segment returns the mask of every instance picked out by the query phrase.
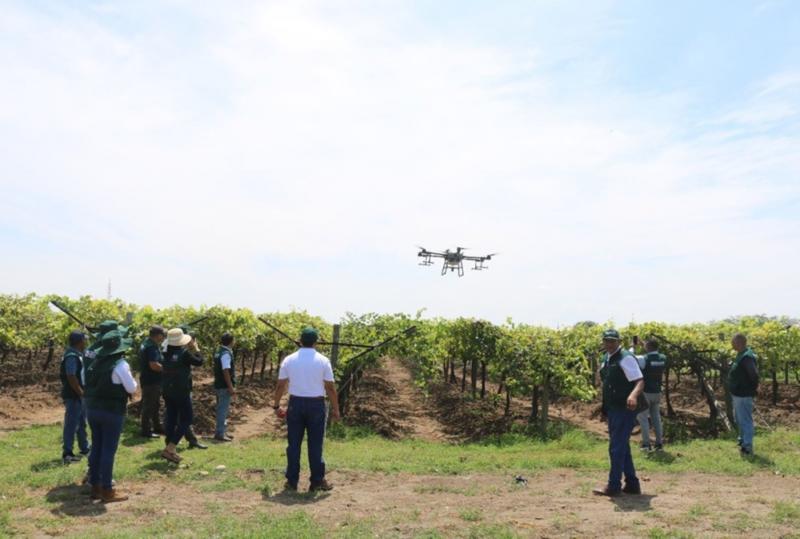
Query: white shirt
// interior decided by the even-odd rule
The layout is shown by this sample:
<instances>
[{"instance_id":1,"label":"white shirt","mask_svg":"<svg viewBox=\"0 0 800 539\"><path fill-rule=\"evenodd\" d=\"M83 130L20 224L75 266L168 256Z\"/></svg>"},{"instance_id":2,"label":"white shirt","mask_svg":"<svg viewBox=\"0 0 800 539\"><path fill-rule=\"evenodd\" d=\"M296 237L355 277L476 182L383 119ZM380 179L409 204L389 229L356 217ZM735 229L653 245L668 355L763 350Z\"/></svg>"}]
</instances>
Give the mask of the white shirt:
<instances>
[{"instance_id":1,"label":"white shirt","mask_svg":"<svg viewBox=\"0 0 800 539\"><path fill-rule=\"evenodd\" d=\"M329 359L312 348L302 348L296 352L286 357L281 364L278 376L279 380L289 380L288 391L290 395L300 397L321 397L325 396L324 382L333 382L334 378L331 364Z\"/></svg>"},{"instance_id":2,"label":"white shirt","mask_svg":"<svg viewBox=\"0 0 800 539\"><path fill-rule=\"evenodd\" d=\"M222 353L220 357L221 368L224 370L231 368L231 352L226 349Z\"/></svg>"},{"instance_id":3,"label":"white shirt","mask_svg":"<svg viewBox=\"0 0 800 539\"><path fill-rule=\"evenodd\" d=\"M621 359L619 364L629 382L637 381L643 378L643 375L636 356L634 355L627 355ZM618 352L621 347L613 353L609 354L609 358Z\"/></svg>"},{"instance_id":4,"label":"white shirt","mask_svg":"<svg viewBox=\"0 0 800 539\"><path fill-rule=\"evenodd\" d=\"M122 384L127 392L130 394L134 394L136 392L138 385L131 372L129 364L125 360L121 360L116 366L112 372L111 380L113 384Z\"/></svg>"}]
</instances>

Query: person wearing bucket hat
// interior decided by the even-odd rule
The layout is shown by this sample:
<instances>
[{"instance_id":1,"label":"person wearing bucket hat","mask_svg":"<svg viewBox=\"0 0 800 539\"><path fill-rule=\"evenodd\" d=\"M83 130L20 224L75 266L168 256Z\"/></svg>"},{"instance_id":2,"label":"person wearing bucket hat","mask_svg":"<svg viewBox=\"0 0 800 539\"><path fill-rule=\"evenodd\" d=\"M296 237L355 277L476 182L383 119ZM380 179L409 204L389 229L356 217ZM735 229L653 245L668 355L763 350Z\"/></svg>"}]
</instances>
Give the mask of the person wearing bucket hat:
<instances>
[{"instance_id":1,"label":"person wearing bucket hat","mask_svg":"<svg viewBox=\"0 0 800 539\"><path fill-rule=\"evenodd\" d=\"M161 455L164 459L177 464L182 460L177 453L177 445L184 436L193 419L192 401L191 397L192 385L192 367L202 365L204 361L195 339L191 335L185 334L181 328L173 328L167 332L167 349L164 355L162 375L162 393L166 406L166 437L167 445Z\"/></svg>"},{"instance_id":2,"label":"person wearing bucket hat","mask_svg":"<svg viewBox=\"0 0 800 539\"><path fill-rule=\"evenodd\" d=\"M630 446L630 437L636 421L638 401L644 387L643 376L636 357L622 347L619 332L614 329L606 329L602 336L605 352L602 363L601 376L603 391L603 409L608 419L610 471L606 486L592 490L596 495L616 496L624 492L628 494L641 494L641 487L634 468ZM625 478L625 487L621 486L623 474Z\"/></svg>"},{"instance_id":3,"label":"person wearing bucket hat","mask_svg":"<svg viewBox=\"0 0 800 539\"><path fill-rule=\"evenodd\" d=\"M68 346L62 358L60 366L60 376L62 387L61 394L65 409L63 428L63 434L62 461L66 464L79 461L81 457L74 455L73 449L74 440L77 434L80 455L84 456L89 454L89 445L86 428L86 418L84 396L83 356L87 343L87 338L85 334L79 331L74 331L69 334Z\"/></svg>"},{"instance_id":4,"label":"person wearing bucket hat","mask_svg":"<svg viewBox=\"0 0 800 539\"><path fill-rule=\"evenodd\" d=\"M131 340L124 338L123 333L118 330L110 330L104 334L95 359L87 369L86 376L86 402L88 419L92 434L92 445L89 457L89 483L91 487L91 499L100 499L104 503L123 501L129 498L114 489L113 476L113 467L129 398L137 391L137 384L124 357L131 348Z\"/></svg>"},{"instance_id":5,"label":"person wearing bucket hat","mask_svg":"<svg viewBox=\"0 0 800 539\"><path fill-rule=\"evenodd\" d=\"M97 331L92 336L94 339L94 343L87 348L84 354L84 368L87 368L95 358L102 345L102 337L110 331L119 331L123 338L127 338L128 336L129 328L121 325L116 321L112 320L106 320L97 325Z\"/></svg>"},{"instance_id":6,"label":"person wearing bucket hat","mask_svg":"<svg viewBox=\"0 0 800 539\"><path fill-rule=\"evenodd\" d=\"M338 400L331 363L329 359L315 350L315 346L318 340L318 333L315 329L308 327L303 329L300 337L301 349L286 357L280 367L273 408L278 416L286 419L288 444L285 489L295 491L299 482L301 447L305 432L308 433L308 457L311 474L309 491L329 491L334 487L325 480L325 463L323 457L323 445L326 423L325 393L330 399L333 420L338 420L340 416ZM280 400L288 388L289 403L286 413L280 407Z\"/></svg>"}]
</instances>

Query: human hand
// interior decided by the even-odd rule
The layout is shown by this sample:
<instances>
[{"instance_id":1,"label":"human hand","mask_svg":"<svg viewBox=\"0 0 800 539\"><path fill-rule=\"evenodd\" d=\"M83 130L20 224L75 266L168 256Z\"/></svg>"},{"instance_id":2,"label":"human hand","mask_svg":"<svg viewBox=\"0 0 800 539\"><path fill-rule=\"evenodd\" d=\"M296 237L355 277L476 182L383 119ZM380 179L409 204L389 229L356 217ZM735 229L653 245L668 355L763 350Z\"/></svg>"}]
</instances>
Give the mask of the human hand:
<instances>
[{"instance_id":1,"label":"human hand","mask_svg":"<svg viewBox=\"0 0 800 539\"><path fill-rule=\"evenodd\" d=\"M630 410L636 410L637 406L637 399L634 395L630 395L627 400L627 408Z\"/></svg>"}]
</instances>

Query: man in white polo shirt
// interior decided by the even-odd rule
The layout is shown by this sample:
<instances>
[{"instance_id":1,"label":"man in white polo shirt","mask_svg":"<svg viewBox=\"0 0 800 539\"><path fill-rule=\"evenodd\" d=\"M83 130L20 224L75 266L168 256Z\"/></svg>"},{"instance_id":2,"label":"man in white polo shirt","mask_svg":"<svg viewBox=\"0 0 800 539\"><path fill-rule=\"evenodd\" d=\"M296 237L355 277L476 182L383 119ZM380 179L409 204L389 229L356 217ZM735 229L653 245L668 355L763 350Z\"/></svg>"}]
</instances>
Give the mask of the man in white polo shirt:
<instances>
[{"instance_id":1,"label":"man in white polo shirt","mask_svg":"<svg viewBox=\"0 0 800 539\"><path fill-rule=\"evenodd\" d=\"M308 434L308 455L311 474L309 491L319 490L328 491L334 487L325 480L325 465L322 454L326 423L325 393L331 401L332 420L337 421L340 417L338 400L331 363L329 359L315 350L315 346L318 340L318 332L312 328L304 328L300 340L302 347L295 353L285 358L280 367L273 407L279 417L286 417L288 436L286 482L285 489L296 490L299 479L301 446L306 430ZM289 395L288 409L285 413L280 407L280 401L287 388Z\"/></svg>"}]
</instances>

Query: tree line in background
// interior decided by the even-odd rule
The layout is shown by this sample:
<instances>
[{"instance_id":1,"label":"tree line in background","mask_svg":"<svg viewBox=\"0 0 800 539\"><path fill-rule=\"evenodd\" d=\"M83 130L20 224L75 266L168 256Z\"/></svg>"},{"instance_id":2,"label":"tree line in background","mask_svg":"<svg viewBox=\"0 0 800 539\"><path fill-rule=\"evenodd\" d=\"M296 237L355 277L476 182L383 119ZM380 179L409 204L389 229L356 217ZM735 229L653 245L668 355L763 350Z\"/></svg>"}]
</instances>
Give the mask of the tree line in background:
<instances>
[{"instance_id":1,"label":"tree line in background","mask_svg":"<svg viewBox=\"0 0 800 539\"><path fill-rule=\"evenodd\" d=\"M599 383L597 374L602 330L611 324L584 322L558 329L508 322L499 326L484 320L427 318L420 312L413 314L346 314L340 321L340 341L373 345L414 325L416 332L396 339L379 352L370 353L361 348L342 348L335 369L346 407L348 394L356 389L363 372L384 354L402 358L412 367L422 388L444 383L454 385L469 399L495 399L508 416L513 398L523 398L530 403L530 422L545 430L547 423L549 402L560 396L585 401L596 397ZM20 370L34 375L57 370L53 357L59 353L69 333L79 325L50 306L51 299L60 302L90 326L111 318L129 326L135 347L145 337L150 326L156 324L171 328L207 316L192 329L201 347L210 354L216 347L220 335L227 330L235 335L240 380L272 378L281 359L294 350L292 342L264 325L261 317L294 338L306 324L318 328L324 341L330 341L334 325L318 317L302 312L256 314L250 310L216 306L156 308L129 304L119 300L99 300L86 296L79 298L31 295L0 295L0 366L12 363ZM631 337L656 338L670 361L665 383L665 404L668 416L674 412L669 391L671 377L691 377L708 406L708 417L714 430L731 416L731 404L724 384L733 355L729 340L738 331L746 334L759 357L763 383L769 384L772 402L779 399L779 384L800 383L800 329L794 319L748 316L701 324L669 324L654 322L619 327L626 347L631 346Z\"/></svg>"}]
</instances>

